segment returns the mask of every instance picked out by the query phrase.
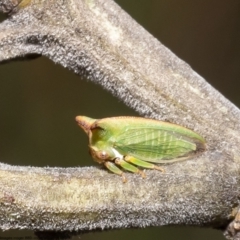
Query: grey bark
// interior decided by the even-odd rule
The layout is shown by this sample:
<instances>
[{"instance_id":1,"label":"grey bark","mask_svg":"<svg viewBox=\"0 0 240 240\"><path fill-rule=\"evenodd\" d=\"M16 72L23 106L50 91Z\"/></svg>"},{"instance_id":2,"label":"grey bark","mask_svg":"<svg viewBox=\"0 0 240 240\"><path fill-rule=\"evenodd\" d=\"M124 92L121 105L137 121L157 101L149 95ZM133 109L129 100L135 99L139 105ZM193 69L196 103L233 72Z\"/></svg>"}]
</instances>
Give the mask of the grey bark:
<instances>
[{"instance_id":1,"label":"grey bark","mask_svg":"<svg viewBox=\"0 0 240 240\"><path fill-rule=\"evenodd\" d=\"M207 142L207 149L204 153L189 160L164 166L166 171L165 175L156 171L147 171L147 180L127 173L128 183L123 184L118 176L96 168L73 168L73 169L21 167L0 164L0 229L63 230L71 231L101 229L173 225L191 225L206 226L226 229L225 235L230 239L238 239L238 228L234 221L228 226L237 214L239 195L239 171L240 153L239 149L240 111L186 64L140 26L112 0L37 0L27 1L5 0L0 3L0 11L11 12L8 19L0 24L0 62L31 54L41 54L82 76L100 84L142 115L179 124L194 130L203 136Z\"/></svg>"}]
</instances>

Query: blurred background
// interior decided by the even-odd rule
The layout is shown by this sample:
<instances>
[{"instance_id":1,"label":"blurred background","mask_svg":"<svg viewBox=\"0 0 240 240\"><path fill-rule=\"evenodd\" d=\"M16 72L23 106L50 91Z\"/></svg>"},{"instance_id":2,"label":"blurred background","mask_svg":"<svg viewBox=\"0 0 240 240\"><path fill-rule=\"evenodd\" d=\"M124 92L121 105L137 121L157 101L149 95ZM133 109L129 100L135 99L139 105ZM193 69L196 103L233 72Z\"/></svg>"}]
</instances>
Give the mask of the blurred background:
<instances>
[{"instance_id":1,"label":"blurred background","mask_svg":"<svg viewBox=\"0 0 240 240\"><path fill-rule=\"evenodd\" d=\"M31 61L12 62L0 65L0 162L17 165L74 167L96 165L88 154L87 145L87 138L82 130L76 124L74 118L78 115L85 115L95 118L101 118L109 116L134 115L139 115L100 87L79 77L61 66L55 64L46 58L41 57ZM236 105L240 107L240 96L239 92L240 76L240 0L179 0L115 0L124 9L139 23L188 64L231 101ZM224 239L220 231L187 227L163 227L137 230L119 230L83 235L81 239L116 239L131 238L144 240L149 238L153 239L170 240L206 239L219 240ZM0 233L0 237L35 237L31 231L9 231ZM0 20L3 21L6 16L0 14Z\"/></svg>"}]
</instances>

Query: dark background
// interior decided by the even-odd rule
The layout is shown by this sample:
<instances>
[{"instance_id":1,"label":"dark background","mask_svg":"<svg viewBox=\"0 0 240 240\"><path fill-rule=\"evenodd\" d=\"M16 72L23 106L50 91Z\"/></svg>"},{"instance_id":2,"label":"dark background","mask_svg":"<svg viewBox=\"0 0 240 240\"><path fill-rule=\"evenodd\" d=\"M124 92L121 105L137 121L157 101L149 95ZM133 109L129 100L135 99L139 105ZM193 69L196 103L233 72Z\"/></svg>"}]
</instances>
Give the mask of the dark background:
<instances>
[{"instance_id":1,"label":"dark background","mask_svg":"<svg viewBox=\"0 0 240 240\"><path fill-rule=\"evenodd\" d=\"M77 126L74 119L76 115L85 115L95 118L123 115L137 115L137 113L130 109L99 86L81 79L69 71L45 58L41 57L31 61L15 62L0 65L0 161L11 164L20 165L45 166L60 166L65 167L95 165L88 153L86 136ZM239 82L240 74L240 0L234 0L147 0L116 0L120 5L137 21L177 55L191 65L193 69L201 75L211 84L236 105L240 106ZM143 239L176 239L181 240L196 239L206 239L219 240L224 239L221 232L209 229L170 227L150 228L139 230L117 230L108 232L84 235L82 239L121 239L126 238ZM0 233L0 237L19 236L34 236L31 231L9 231ZM7 16L0 15L2 20Z\"/></svg>"}]
</instances>

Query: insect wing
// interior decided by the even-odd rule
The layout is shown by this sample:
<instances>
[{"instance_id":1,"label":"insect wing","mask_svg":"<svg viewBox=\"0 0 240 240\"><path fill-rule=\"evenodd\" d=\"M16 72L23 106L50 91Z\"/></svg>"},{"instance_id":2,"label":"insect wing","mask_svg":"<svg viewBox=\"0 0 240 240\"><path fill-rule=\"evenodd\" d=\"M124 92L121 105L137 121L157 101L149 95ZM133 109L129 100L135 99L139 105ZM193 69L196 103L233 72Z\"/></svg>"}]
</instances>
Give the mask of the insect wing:
<instances>
[{"instance_id":1,"label":"insect wing","mask_svg":"<svg viewBox=\"0 0 240 240\"><path fill-rule=\"evenodd\" d=\"M187 157L193 152L197 150L197 146L193 139L188 136L182 134L175 131L171 131L167 130L152 128L132 128L123 132L117 136L114 146L121 154L126 155L130 155L137 158L150 162L163 163L165 162L178 161L177 157L178 158Z\"/></svg>"}]
</instances>

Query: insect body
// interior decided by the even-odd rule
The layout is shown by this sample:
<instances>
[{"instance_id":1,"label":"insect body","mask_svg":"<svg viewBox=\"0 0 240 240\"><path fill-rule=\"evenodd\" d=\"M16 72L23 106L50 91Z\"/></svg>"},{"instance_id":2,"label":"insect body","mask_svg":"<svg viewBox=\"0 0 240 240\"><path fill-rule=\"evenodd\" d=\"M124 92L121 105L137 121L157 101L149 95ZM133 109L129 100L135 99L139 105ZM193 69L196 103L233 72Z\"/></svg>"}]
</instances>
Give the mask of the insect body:
<instances>
[{"instance_id":1,"label":"insect body","mask_svg":"<svg viewBox=\"0 0 240 240\"><path fill-rule=\"evenodd\" d=\"M83 116L77 116L76 120L79 126L85 131L89 138L89 145L90 153L92 156L98 163L103 164L111 171L123 177L123 181L127 182L123 172L118 166L133 173L138 173L145 177L145 174L137 167L153 169L164 171L162 168L153 163L168 163L190 158L205 149L205 140L198 134L193 131L182 126L161 121L137 117L116 117L100 119L98 120Z\"/></svg>"}]
</instances>

